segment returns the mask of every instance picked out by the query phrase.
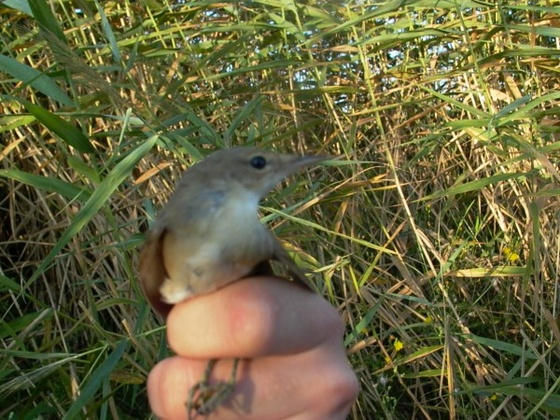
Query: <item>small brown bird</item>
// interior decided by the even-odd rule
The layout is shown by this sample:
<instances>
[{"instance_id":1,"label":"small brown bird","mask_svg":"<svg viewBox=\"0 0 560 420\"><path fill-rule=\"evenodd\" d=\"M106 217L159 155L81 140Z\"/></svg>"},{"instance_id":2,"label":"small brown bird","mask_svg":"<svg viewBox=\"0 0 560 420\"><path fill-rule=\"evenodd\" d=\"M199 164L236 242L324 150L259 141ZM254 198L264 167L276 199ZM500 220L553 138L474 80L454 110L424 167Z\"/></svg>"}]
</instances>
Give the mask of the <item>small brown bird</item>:
<instances>
[{"instance_id":1,"label":"small brown bird","mask_svg":"<svg viewBox=\"0 0 560 420\"><path fill-rule=\"evenodd\" d=\"M211 292L233 282L252 275L272 274L270 260L276 260L286 266L295 283L313 289L306 277L281 244L259 220L257 213L259 202L275 185L298 169L328 159L323 156L299 156L273 153L254 148L238 148L218 150L187 170L178 184L176 190L150 230L140 258L140 278L142 287L149 301L157 312L165 318L173 305L186 299ZM202 415L209 414L228 398L234 388L238 359L235 359L231 378L227 383L212 387L208 383L211 370L216 360L210 362L201 381L191 389L187 403L189 418L192 410Z\"/></svg>"}]
</instances>

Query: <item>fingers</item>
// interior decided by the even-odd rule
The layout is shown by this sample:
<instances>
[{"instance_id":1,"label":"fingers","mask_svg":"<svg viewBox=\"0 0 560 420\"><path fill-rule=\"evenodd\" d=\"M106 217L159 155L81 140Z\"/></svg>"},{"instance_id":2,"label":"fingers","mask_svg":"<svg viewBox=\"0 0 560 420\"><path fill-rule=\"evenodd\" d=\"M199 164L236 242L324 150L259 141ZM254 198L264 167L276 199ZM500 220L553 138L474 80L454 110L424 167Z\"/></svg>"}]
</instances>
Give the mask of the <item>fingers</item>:
<instances>
[{"instance_id":1,"label":"fingers","mask_svg":"<svg viewBox=\"0 0 560 420\"><path fill-rule=\"evenodd\" d=\"M207 418L248 419L344 419L358 392L357 380L348 365L342 347L338 342L336 346L324 346L296 356L280 356L241 362L233 396ZM200 379L206 363L177 356L161 361L152 371L148 379L148 392L151 406L155 415L163 419L185 419L187 415L185 403L190 389ZM218 362L212 375L212 381L225 381L230 376L232 364L230 359Z\"/></svg>"},{"instance_id":2,"label":"fingers","mask_svg":"<svg viewBox=\"0 0 560 420\"><path fill-rule=\"evenodd\" d=\"M192 358L254 358L266 355L282 355L302 352L317 346L322 342L333 337L340 341L343 333L343 325L336 310L320 296L293 285L289 281L272 277L256 277L237 282L222 289L218 292L198 297L176 305L168 316L168 340L171 347L177 354Z\"/></svg>"},{"instance_id":3,"label":"fingers","mask_svg":"<svg viewBox=\"0 0 560 420\"><path fill-rule=\"evenodd\" d=\"M158 417L178 419L187 417L186 403L190 389L201 379L208 358L221 359L212 371L211 382L225 381L230 377L233 357L245 358L240 364L233 395L208 418L281 419L344 419L359 390L357 379L348 363L342 342L343 324L336 310L321 297L281 279L270 277L258 277L237 282L215 293L202 296L174 306L167 319L169 344L178 355L160 362L152 371L148 379L148 393L152 409Z\"/></svg>"}]
</instances>

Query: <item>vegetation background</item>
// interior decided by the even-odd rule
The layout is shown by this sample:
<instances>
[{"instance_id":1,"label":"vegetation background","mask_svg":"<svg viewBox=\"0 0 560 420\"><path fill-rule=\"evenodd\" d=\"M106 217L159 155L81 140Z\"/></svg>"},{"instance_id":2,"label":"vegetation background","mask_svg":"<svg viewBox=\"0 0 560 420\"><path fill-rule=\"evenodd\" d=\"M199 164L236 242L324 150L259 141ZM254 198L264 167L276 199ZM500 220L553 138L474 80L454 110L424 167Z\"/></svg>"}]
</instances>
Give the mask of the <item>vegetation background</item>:
<instances>
[{"instance_id":1,"label":"vegetation background","mask_svg":"<svg viewBox=\"0 0 560 420\"><path fill-rule=\"evenodd\" d=\"M263 214L277 235L297 247L300 263L318 271L313 278L348 323L345 344L363 390L350 415L354 419L448 419L560 418L559 244L560 146L560 6L558 1L394 0L317 1L266 0L248 1L126 0L121 2L92 0L3 0L0 4L0 418L148 418L145 379L151 367L167 354L163 327L142 298L136 275L139 245L158 208L166 201L182 170L217 148L250 144L285 151L332 154L341 158L303 175L263 203Z\"/></svg>"}]
</instances>

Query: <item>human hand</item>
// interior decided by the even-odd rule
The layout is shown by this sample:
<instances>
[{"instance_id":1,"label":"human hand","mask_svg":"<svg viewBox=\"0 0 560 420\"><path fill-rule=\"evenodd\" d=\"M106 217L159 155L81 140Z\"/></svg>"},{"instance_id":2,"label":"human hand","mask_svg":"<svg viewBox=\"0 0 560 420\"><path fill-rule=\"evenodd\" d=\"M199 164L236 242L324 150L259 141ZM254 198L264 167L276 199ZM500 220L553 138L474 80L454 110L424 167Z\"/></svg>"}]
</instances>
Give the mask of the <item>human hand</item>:
<instances>
[{"instance_id":1,"label":"human hand","mask_svg":"<svg viewBox=\"0 0 560 420\"><path fill-rule=\"evenodd\" d=\"M209 359L223 359L214 367L211 382L229 379L233 358L241 357L234 394L207 418L221 419L345 419L359 391L357 379L347 360L342 340L344 326L336 310L321 297L281 279L270 277L255 277L234 283L214 293L201 296L175 305L167 319L168 343L178 355L164 360L155 366L148 377L148 394L151 407L157 417L167 419L181 419L187 417L186 401L190 388L199 381Z\"/></svg>"}]
</instances>

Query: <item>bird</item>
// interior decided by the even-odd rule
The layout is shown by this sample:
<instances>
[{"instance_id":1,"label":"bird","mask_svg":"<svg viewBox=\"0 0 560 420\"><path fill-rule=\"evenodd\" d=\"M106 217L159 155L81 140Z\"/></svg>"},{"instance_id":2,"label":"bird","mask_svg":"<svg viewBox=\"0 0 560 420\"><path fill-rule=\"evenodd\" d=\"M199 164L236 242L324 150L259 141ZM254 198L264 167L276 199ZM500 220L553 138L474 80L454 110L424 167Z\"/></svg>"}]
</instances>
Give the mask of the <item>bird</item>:
<instances>
[{"instance_id":1,"label":"bird","mask_svg":"<svg viewBox=\"0 0 560 420\"><path fill-rule=\"evenodd\" d=\"M298 170L326 160L328 156L281 154L254 147L235 147L218 150L186 170L167 203L148 232L140 257L139 272L140 284L147 299L157 313L165 319L174 304L212 292L244 278L257 275L273 275L270 261L276 261L285 267L294 283L311 291L316 290L301 268L296 263L278 240L258 218L259 202L280 182ZM186 404L189 418L192 412L207 416L228 399L234 389L239 359L234 359L231 375L227 382L210 386L209 381L210 374L217 360L212 358L208 363L200 382L191 388Z\"/></svg>"}]
</instances>

